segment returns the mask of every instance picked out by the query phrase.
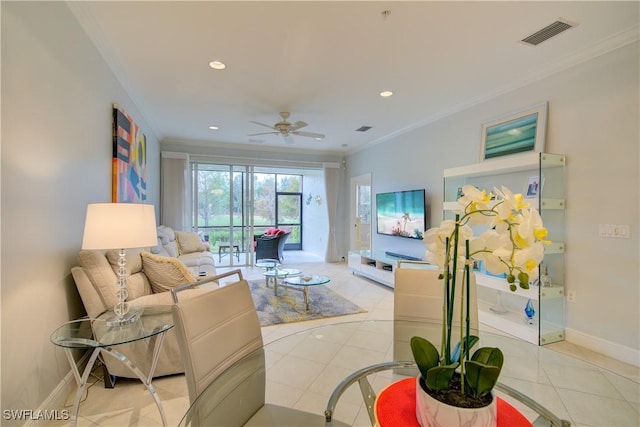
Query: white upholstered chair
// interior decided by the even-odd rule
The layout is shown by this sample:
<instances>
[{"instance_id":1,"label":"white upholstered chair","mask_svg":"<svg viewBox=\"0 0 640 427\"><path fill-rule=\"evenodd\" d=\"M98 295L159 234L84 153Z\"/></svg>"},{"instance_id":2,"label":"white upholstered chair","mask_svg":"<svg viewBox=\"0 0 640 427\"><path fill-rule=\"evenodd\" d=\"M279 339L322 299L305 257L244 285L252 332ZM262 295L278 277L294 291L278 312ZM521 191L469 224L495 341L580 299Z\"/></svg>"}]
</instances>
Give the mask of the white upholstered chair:
<instances>
[{"instance_id":1,"label":"white upholstered chair","mask_svg":"<svg viewBox=\"0 0 640 427\"><path fill-rule=\"evenodd\" d=\"M324 426L324 417L265 403L265 389L266 371L261 329L249 287L240 270L235 270L216 276L216 281L237 274L240 280L229 284L221 284L220 288L187 300L179 301L179 292L190 285L176 288L172 291L176 302L172 308L176 333L182 352L191 407L187 413L184 425L193 426L224 426L228 427L251 426ZM207 390L208 385L222 375L225 381L218 381Z\"/></svg>"},{"instance_id":2,"label":"white upholstered chair","mask_svg":"<svg viewBox=\"0 0 640 427\"><path fill-rule=\"evenodd\" d=\"M406 261L400 261L395 271L394 308L394 321L400 321L394 323L394 359L398 361L413 360L409 343L412 336L418 335L430 340L439 349L441 340L441 332L439 328L422 329L417 325L412 325L407 322L424 322L442 324L444 297L443 281L438 278L440 272L428 264L420 262ZM470 329L472 334L478 335L478 316L475 275L472 271L470 278ZM456 298L454 305L454 324L459 326L460 288L463 282L464 275L461 271L456 278L457 285ZM454 344L459 338L453 340Z\"/></svg>"},{"instance_id":3,"label":"white upholstered chair","mask_svg":"<svg viewBox=\"0 0 640 427\"><path fill-rule=\"evenodd\" d=\"M191 299L180 301L173 305L172 310L178 341L181 347L190 401L192 403L210 383L235 362L254 351L261 349L263 344L260 326L248 283L238 269L229 273L239 274L240 280ZM174 298L179 299L178 294L184 287L173 289ZM232 274L223 274L216 277L220 279Z\"/></svg>"}]
</instances>

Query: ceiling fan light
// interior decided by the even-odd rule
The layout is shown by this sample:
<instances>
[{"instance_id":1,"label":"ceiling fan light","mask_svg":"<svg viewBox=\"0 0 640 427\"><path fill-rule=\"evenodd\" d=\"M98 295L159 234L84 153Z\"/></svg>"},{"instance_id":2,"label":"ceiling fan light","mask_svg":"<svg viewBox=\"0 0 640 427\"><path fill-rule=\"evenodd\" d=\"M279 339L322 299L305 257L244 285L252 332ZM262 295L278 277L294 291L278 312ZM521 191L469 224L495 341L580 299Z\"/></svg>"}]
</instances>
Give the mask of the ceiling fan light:
<instances>
[{"instance_id":1,"label":"ceiling fan light","mask_svg":"<svg viewBox=\"0 0 640 427\"><path fill-rule=\"evenodd\" d=\"M208 63L210 64L209 65L212 69L221 70L226 68L226 65L223 63L219 61L212 61Z\"/></svg>"},{"instance_id":2,"label":"ceiling fan light","mask_svg":"<svg viewBox=\"0 0 640 427\"><path fill-rule=\"evenodd\" d=\"M380 96L383 97L389 97L393 95L393 93L394 92L386 90L388 91L384 91L380 92Z\"/></svg>"}]
</instances>

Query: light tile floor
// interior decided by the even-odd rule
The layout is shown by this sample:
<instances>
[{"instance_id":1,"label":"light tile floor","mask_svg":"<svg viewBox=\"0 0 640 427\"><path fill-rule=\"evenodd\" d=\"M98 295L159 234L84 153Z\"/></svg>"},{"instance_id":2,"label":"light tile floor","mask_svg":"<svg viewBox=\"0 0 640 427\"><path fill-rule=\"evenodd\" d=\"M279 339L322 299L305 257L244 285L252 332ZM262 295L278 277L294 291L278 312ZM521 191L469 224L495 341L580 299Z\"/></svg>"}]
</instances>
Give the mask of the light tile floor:
<instances>
[{"instance_id":1,"label":"light tile floor","mask_svg":"<svg viewBox=\"0 0 640 427\"><path fill-rule=\"evenodd\" d=\"M597 426L608 427L640 425L640 369L617 361L566 342L561 342L544 347L594 364L594 368L577 372L558 365L557 379L542 389L532 391L548 402L549 409L568 419L576 426ZM332 337L333 341L320 346L312 340L294 350L283 348L268 355L267 365L272 373L282 370L282 381L268 384L281 396L280 404L295 406L299 409L317 411L323 409L329 394L340 380L359 367L380 361L388 349L376 348L376 336L368 331L352 331L348 335ZM351 274L344 263L307 262L311 259L301 252L289 252L285 264L313 274L323 274L332 278L327 286L365 309L367 313L310 321L263 327L263 339L267 343L300 331L321 325L359 320L391 320L393 311L393 293L391 289ZM105 389L97 378L81 404L78 426L156 426L161 424L157 409L151 397L139 381L120 378L114 389ZM188 394L183 374L155 379L153 383L161 399L169 425L177 425L188 407ZM362 406L359 392L353 387L341 398L340 409L343 419L355 426L370 426ZM261 268L242 268L245 277L249 280L263 278ZM305 368L306 376L291 375L300 359L306 359ZM371 383L375 387L387 383L380 373ZM68 422L49 422L45 425L65 426ZM67 409L71 409L74 393L67 400ZM326 364L331 359L332 369L326 369ZM623 377L611 375L609 371L617 373ZM366 353L371 361L363 360ZM358 351L366 347L368 352Z\"/></svg>"}]
</instances>

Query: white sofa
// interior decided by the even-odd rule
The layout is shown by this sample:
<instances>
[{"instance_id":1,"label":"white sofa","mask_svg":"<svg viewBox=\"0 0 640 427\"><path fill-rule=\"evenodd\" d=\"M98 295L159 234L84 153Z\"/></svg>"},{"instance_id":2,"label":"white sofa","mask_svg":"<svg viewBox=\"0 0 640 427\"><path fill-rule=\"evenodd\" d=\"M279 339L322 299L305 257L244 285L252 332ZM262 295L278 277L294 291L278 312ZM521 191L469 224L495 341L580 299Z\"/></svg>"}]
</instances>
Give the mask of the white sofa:
<instances>
[{"instance_id":1,"label":"white sofa","mask_svg":"<svg viewBox=\"0 0 640 427\"><path fill-rule=\"evenodd\" d=\"M158 229L158 245L152 248L128 249L126 256L127 262L126 266L129 274L127 283L128 295L127 301L130 307L155 305L166 306L167 313L171 312L172 299L170 291L154 292L159 287L153 286L155 281L150 271L145 272L144 264L152 257L144 252L158 256L183 270L186 265L187 272L181 282L165 283L165 288L194 281L198 278L199 273L205 273L209 276L215 276L216 272L213 254L208 249L208 245L202 242L200 246L193 240L194 233L176 233L172 228L160 225ZM117 264L118 250L100 251L81 250L78 255L79 266L70 269L85 308L89 317L96 317L116 304ZM158 361L154 377L185 372L174 331L168 331ZM124 354L137 366L148 366L147 346L145 342L136 342L119 346L115 349ZM110 374L123 377L135 377L131 372L115 359L108 358L105 361ZM186 299L218 287L216 282L210 282L200 287L181 292L181 299ZM174 259L180 260L184 266L180 266Z\"/></svg>"}]
</instances>

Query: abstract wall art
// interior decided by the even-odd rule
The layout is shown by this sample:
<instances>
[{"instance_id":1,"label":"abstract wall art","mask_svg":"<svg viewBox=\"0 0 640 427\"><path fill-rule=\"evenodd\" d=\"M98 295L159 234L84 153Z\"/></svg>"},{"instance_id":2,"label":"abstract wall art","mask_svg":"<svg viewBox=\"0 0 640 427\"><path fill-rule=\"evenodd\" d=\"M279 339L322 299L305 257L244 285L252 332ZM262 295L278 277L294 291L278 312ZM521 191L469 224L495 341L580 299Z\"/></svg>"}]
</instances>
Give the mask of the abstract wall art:
<instances>
[{"instance_id":1,"label":"abstract wall art","mask_svg":"<svg viewBox=\"0 0 640 427\"><path fill-rule=\"evenodd\" d=\"M146 136L132 118L116 105L113 105L113 130L112 183L112 202L141 202L147 200L147 166L146 147L147 143Z\"/></svg>"},{"instance_id":2,"label":"abstract wall art","mask_svg":"<svg viewBox=\"0 0 640 427\"><path fill-rule=\"evenodd\" d=\"M480 156L480 161L482 161L504 156L535 151L540 152L544 151L544 147L546 127L547 101L509 114L482 124L482 136Z\"/></svg>"}]
</instances>

